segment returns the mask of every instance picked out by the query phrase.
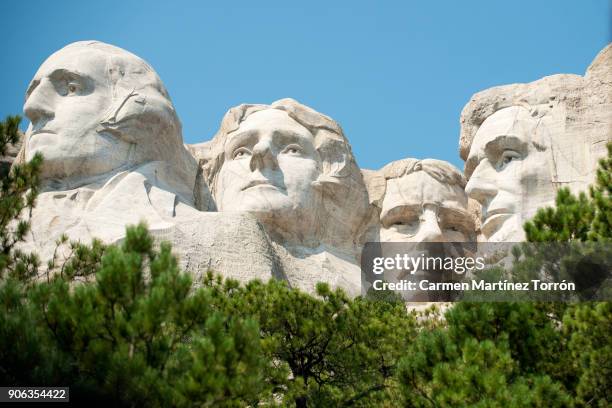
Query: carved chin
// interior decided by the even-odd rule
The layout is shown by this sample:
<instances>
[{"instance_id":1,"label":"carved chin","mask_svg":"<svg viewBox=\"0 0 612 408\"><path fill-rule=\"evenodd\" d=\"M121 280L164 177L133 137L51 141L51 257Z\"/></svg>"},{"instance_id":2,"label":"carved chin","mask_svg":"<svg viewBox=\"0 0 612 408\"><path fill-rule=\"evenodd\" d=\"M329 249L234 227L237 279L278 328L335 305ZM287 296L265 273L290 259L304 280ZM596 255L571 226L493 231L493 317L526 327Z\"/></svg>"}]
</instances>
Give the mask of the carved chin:
<instances>
[{"instance_id":1,"label":"carved chin","mask_svg":"<svg viewBox=\"0 0 612 408\"><path fill-rule=\"evenodd\" d=\"M272 188L267 188L264 195L261 191L251 191L251 189L242 192L228 201L223 210L239 211L252 213L258 216L269 218L279 215L292 209L292 204L286 195L279 191Z\"/></svg>"}]
</instances>

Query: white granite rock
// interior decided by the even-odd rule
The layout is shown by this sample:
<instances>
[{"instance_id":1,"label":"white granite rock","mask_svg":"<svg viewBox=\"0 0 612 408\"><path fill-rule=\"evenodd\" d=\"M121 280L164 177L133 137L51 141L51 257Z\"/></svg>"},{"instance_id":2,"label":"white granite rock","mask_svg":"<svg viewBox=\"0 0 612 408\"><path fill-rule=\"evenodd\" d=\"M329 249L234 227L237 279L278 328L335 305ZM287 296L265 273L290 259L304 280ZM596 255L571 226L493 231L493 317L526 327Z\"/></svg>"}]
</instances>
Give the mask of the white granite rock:
<instances>
[{"instance_id":1,"label":"white granite rock","mask_svg":"<svg viewBox=\"0 0 612 408\"><path fill-rule=\"evenodd\" d=\"M253 215L245 213L234 213L202 212L193 218L179 221L175 227L164 233L154 233L157 239L172 242L173 253L178 256L181 267L192 275L196 286L209 270L228 278L236 279L242 283L255 279L266 281L272 278L287 280L273 245L263 227Z\"/></svg>"},{"instance_id":2,"label":"white granite rock","mask_svg":"<svg viewBox=\"0 0 612 408\"><path fill-rule=\"evenodd\" d=\"M435 244L445 242L473 242L476 237L473 219L468 207L468 198L464 190L466 181L462 173L448 162L432 159L418 159L409 158L389 163L378 171L364 170L364 176L374 214L365 239L370 242L407 243L400 246L396 245L380 246L381 256L394 258L398 251L414 251L413 256L437 256L442 258L453 255L445 252L449 249ZM392 270L386 269L383 276L387 282L399 282L405 279L426 279L435 281L445 276L445 271L439 270L416 271L416 276L407 275L406 270ZM411 308L421 308L430 304L426 301L431 299L428 293L421 290L401 293Z\"/></svg>"},{"instance_id":3,"label":"white granite rock","mask_svg":"<svg viewBox=\"0 0 612 408\"><path fill-rule=\"evenodd\" d=\"M291 99L282 99L270 105L241 105L229 110L223 119L219 131L211 141L189 147L199 160L218 209L222 213L248 213L254 215L263 225L275 245L279 262L290 284L312 290L318 280L328 282L355 292L359 289L360 271L358 265L363 233L368 212L367 193L349 145L339 125L331 119Z\"/></svg>"},{"instance_id":4,"label":"white granite rock","mask_svg":"<svg viewBox=\"0 0 612 408\"><path fill-rule=\"evenodd\" d=\"M601 52L584 75L555 75L527 84L516 84L492 88L476 94L462 111L460 149L469 183L451 164L431 159L406 159L388 164L379 171L359 170L344 131L334 120L289 98L268 105L243 104L228 110L214 139L190 146L183 145L181 125L167 91L153 69L142 59L120 48L91 40L70 44L46 59L28 87L24 111L31 122L16 162L31 159L36 152L43 153L42 190L32 215L32 230L23 250L34 250L46 261L54 255L55 240L63 234L85 243L96 237L109 244L123 240L126 226L144 221L158 241L170 241L183 266L198 282L209 269L242 282L252 279L284 278L292 286L313 293L319 280L344 289L353 296L361 292L360 254L365 241L404 242L473 241L478 227L483 239L491 241L522 240L522 224L540 207L551 204L558 188L565 185L579 192L593 181L598 158L605 154L607 141L612 140L612 45Z\"/></svg>"},{"instance_id":5,"label":"white granite rock","mask_svg":"<svg viewBox=\"0 0 612 408\"><path fill-rule=\"evenodd\" d=\"M473 221L468 211L468 199L464 189L466 182L461 172L448 162L432 159L423 160L408 158L390 163L378 171L364 170L364 177L368 189L369 199L376 209L377 215L375 222L378 233L368 235L368 241L393 242L456 242L469 241L475 238Z\"/></svg>"},{"instance_id":6,"label":"white granite rock","mask_svg":"<svg viewBox=\"0 0 612 408\"><path fill-rule=\"evenodd\" d=\"M181 125L165 87L153 69L142 59L120 48L94 41L84 41L68 45L48 58L37 71L27 91L24 112L31 121L17 162L31 159L38 151L44 158L41 177L42 187L32 217L30 237L22 249L36 251L44 261L51 258L56 247L55 241L64 233L72 240L88 243L94 236L106 243L116 242L124 237L126 226L145 221L154 234L163 233L176 228L176 224L199 217L201 213L196 207L207 208L211 199L198 176L198 164L182 143Z\"/></svg>"},{"instance_id":7,"label":"white granite rock","mask_svg":"<svg viewBox=\"0 0 612 408\"><path fill-rule=\"evenodd\" d=\"M585 190L594 180L598 159L606 155L606 144L612 140L612 45L608 45L595 59L584 76L563 74L546 77L531 83L507 85L488 89L474 95L461 113L460 155L466 161L465 174L469 180L466 190L469 196L482 204L482 239L490 241L520 241L524 239L523 224L534 215L538 208L553 204L556 192L561 187L567 187L576 192Z\"/></svg>"}]
</instances>

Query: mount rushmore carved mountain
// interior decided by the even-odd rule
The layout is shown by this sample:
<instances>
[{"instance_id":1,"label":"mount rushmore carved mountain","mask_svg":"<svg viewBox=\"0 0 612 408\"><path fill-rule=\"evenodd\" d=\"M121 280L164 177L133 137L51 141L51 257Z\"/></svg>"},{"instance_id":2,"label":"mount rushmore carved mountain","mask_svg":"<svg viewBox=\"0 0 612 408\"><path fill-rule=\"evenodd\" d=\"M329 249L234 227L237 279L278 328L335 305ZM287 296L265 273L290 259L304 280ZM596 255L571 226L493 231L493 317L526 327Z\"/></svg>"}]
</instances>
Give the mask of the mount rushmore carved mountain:
<instances>
[{"instance_id":1,"label":"mount rushmore carved mountain","mask_svg":"<svg viewBox=\"0 0 612 408\"><path fill-rule=\"evenodd\" d=\"M30 122L16 162L28 161L37 151L44 155L41 192L32 215L32 229L23 249L37 252L44 261L50 259L62 234L85 243L96 237L109 244L124 238L125 226L144 220L156 239L171 241L183 267L198 279L209 269L240 280L277 278L287 280L290 285L313 293L316 283L322 280L355 296L361 292L360 256L365 242L522 241L522 225L539 208L553 203L556 191L565 185L576 191L584 190L593 181L598 158L605 156L606 145L612 138L612 44L601 51L583 76L562 74L546 77L531 83L500 86L476 93L462 110L459 150L465 165L464 172L441 160L408 158L391 163L378 170L359 169L347 136L335 120L292 99L283 99L269 104L244 104L231 108L224 117L216 134L210 139L191 145L184 145L179 117L159 76L147 62L123 49L96 41L82 41L67 45L44 61L27 88L24 112Z\"/></svg>"}]
</instances>

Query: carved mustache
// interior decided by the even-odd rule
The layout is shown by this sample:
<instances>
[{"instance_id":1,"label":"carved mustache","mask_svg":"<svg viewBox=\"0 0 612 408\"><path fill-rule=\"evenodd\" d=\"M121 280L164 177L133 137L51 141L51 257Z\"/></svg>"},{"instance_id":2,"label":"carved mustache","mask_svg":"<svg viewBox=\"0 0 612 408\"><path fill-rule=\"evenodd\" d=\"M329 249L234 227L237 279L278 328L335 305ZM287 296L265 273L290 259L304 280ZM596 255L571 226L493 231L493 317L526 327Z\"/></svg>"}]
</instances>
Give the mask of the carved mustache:
<instances>
[{"instance_id":1,"label":"carved mustache","mask_svg":"<svg viewBox=\"0 0 612 408\"><path fill-rule=\"evenodd\" d=\"M52 120L46 119L42 119L31 123L31 130L30 135L33 136L37 134L43 133L54 134L58 133L46 127L49 123Z\"/></svg>"},{"instance_id":2,"label":"carved mustache","mask_svg":"<svg viewBox=\"0 0 612 408\"><path fill-rule=\"evenodd\" d=\"M491 210L485 210L484 219L485 221L490 218L496 215L504 214L508 214L509 215L513 213L508 209L506 208L495 208Z\"/></svg>"},{"instance_id":3,"label":"carved mustache","mask_svg":"<svg viewBox=\"0 0 612 408\"><path fill-rule=\"evenodd\" d=\"M43 128L39 129L38 129L31 132L31 136L32 136L43 133L52 134L56 134L56 132Z\"/></svg>"}]
</instances>

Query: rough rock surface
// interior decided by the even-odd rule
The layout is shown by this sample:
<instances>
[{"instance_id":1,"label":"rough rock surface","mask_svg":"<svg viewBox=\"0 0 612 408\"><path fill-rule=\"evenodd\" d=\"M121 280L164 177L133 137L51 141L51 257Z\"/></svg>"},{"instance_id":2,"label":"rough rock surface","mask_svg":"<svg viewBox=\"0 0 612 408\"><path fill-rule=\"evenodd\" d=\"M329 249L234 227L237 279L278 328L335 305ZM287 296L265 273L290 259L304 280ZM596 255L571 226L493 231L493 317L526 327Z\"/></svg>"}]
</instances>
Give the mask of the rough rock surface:
<instances>
[{"instance_id":1,"label":"rough rock surface","mask_svg":"<svg viewBox=\"0 0 612 408\"><path fill-rule=\"evenodd\" d=\"M41 192L32 215L32 228L29 242L24 246L35 248L44 262L53 254L56 239L65 233L73 240L87 242L96 237L109 244L123 238L126 225L145 221L152 231L163 231L172 228L178 222L198 215L197 204L205 204L207 200L198 177L198 164L182 143L181 124L166 90L156 73L144 60L120 48L94 41L83 41L68 45L50 56L39 68L26 94L24 113L31 121L17 161L30 160L36 152L42 153L44 158L41 175Z\"/></svg>"},{"instance_id":2,"label":"rough rock surface","mask_svg":"<svg viewBox=\"0 0 612 408\"><path fill-rule=\"evenodd\" d=\"M496 87L475 94L461 113L460 156L467 161L464 175L447 163L431 159L403 159L376 171L359 169L349 143L338 122L292 99L282 99L269 105L245 104L228 110L217 133L210 141L184 146L181 125L165 87L151 66L135 55L114 46L89 40L68 45L48 58L38 70L26 95L25 114L31 122L15 162L29 160L35 152L43 153L42 191L32 217L32 231L23 249L37 251L44 262L54 255L55 240L63 234L86 243L96 236L108 244L123 240L125 227L145 220L155 238L171 242L183 268L193 274L196 284L209 269L244 282L253 279L283 279L293 286L313 293L319 280L357 296L361 290L360 254L365 241L471 241L478 232L481 240L521 240L521 225L540 206L550 204L561 185L582 191L593 179L598 157L604 156L607 142L612 139L612 46L605 47L583 75L552 75L531 83ZM2 161L12 162L15 151Z\"/></svg>"},{"instance_id":3,"label":"rough rock surface","mask_svg":"<svg viewBox=\"0 0 612 408\"><path fill-rule=\"evenodd\" d=\"M230 109L224 117L218 132L211 141L189 147L199 161L219 213L245 212L253 215L261 222L274 245L283 274L291 285L313 292L317 281L321 281L343 287L355 294L359 293L360 279L359 256L366 219L369 212L366 189L347 140L340 126L330 118L292 99L283 99L268 105L241 105Z\"/></svg>"},{"instance_id":4,"label":"rough rock surface","mask_svg":"<svg viewBox=\"0 0 612 408\"><path fill-rule=\"evenodd\" d=\"M611 140L612 116L612 44L608 44L596 57L583 76L568 74L551 75L530 83L505 85L491 88L474 94L462 111L460 119L460 130L459 152L462 159L466 161L475 134L482 123L495 112L504 108L517 105L527 105L550 111L561 111L557 117L559 121L558 132L553 135L560 147L558 156L564 159L558 161L558 183L571 186L578 182L580 187L592 180L593 170L597 165L597 158L605 155L607 141Z\"/></svg>"},{"instance_id":5,"label":"rough rock surface","mask_svg":"<svg viewBox=\"0 0 612 408\"><path fill-rule=\"evenodd\" d=\"M229 278L235 279L243 283L253 279L259 279L265 282L271 278L286 279L274 248L262 225L250 214L238 213L199 212L195 217L178 222L175 227L167 231L154 233L158 240L171 242L174 251L177 256L182 267L193 275L196 286L209 270Z\"/></svg>"},{"instance_id":6,"label":"rough rock surface","mask_svg":"<svg viewBox=\"0 0 612 408\"><path fill-rule=\"evenodd\" d=\"M562 187L569 187L573 192L583 191L593 182L598 159L606 155L606 145L612 138L612 45L608 45L595 59L584 76L563 74L549 76L530 83L499 86L476 93L462 111L460 120L461 128L459 147L461 157L466 161L465 173L470 180L466 188L470 197L482 203L483 239L501 241L523 239L522 225L540 207L552 204L557 190ZM484 142L504 133L508 136L518 136L525 143L525 151L512 158L499 158L507 161L517 159L518 164L513 163L501 169L502 162L492 163L491 152L485 152ZM521 150L506 137L497 150ZM503 210L516 215L503 220ZM480 163L491 164L488 171ZM486 226L487 211L491 216ZM498 220L492 220L495 212Z\"/></svg>"},{"instance_id":7,"label":"rough rock surface","mask_svg":"<svg viewBox=\"0 0 612 408\"><path fill-rule=\"evenodd\" d=\"M408 158L389 163L378 171L364 170L363 174L368 191L370 201L376 212L373 228L369 227L367 241L394 242L435 242L444 241L453 242L470 241L475 238L472 217L468 210L468 198L464 190L466 181L461 172L448 162L432 159L420 159ZM453 212L453 217L446 217L446 212Z\"/></svg>"},{"instance_id":8,"label":"rough rock surface","mask_svg":"<svg viewBox=\"0 0 612 408\"><path fill-rule=\"evenodd\" d=\"M382 256L393 258L402 251L412 251L427 256L438 256L443 258L451 255L445 247L441 253L437 242L472 242L476 239L473 217L468 204L468 198L464 190L466 181L461 172L448 162L432 159L421 160L409 158L389 163L378 171L362 170L374 213L365 239L370 242L406 243L400 246L392 244L381 248ZM385 270L384 281L396 283L406 279L425 279L437 281L447 273L442 269L430 269L422 275L407 276L404 270ZM429 305L429 292L416 290L400 293L411 308L419 309ZM430 242L434 245L422 245Z\"/></svg>"}]
</instances>

